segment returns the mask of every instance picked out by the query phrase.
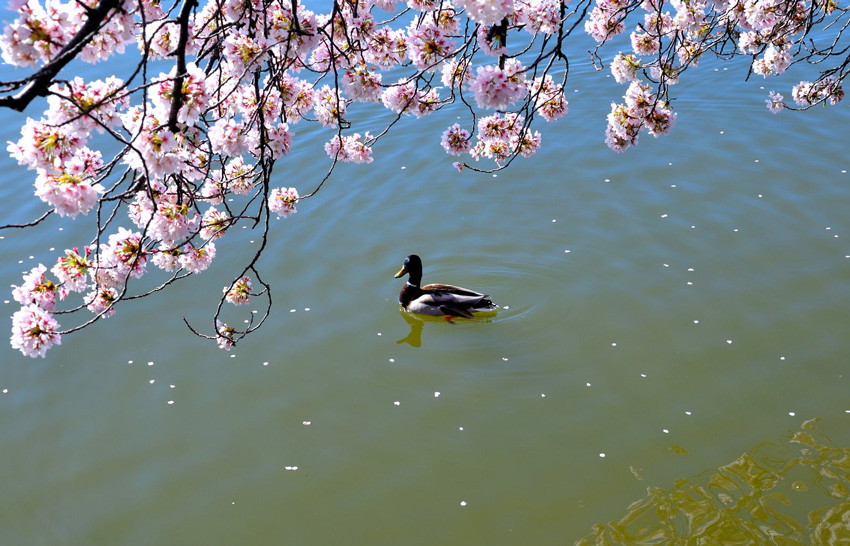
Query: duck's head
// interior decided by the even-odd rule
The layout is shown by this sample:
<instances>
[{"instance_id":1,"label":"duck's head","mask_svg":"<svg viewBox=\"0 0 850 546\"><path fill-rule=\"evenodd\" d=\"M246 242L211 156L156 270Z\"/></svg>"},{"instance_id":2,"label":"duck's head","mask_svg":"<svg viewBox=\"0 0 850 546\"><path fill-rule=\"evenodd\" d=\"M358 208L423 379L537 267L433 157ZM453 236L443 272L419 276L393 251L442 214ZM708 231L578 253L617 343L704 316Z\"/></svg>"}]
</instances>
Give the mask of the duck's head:
<instances>
[{"instance_id":1,"label":"duck's head","mask_svg":"<svg viewBox=\"0 0 850 546\"><path fill-rule=\"evenodd\" d=\"M405 259L402 267L395 276L396 279L406 274L409 274L409 283L419 287L422 275L422 262L418 255L410 255Z\"/></svg>"}]
</instances>

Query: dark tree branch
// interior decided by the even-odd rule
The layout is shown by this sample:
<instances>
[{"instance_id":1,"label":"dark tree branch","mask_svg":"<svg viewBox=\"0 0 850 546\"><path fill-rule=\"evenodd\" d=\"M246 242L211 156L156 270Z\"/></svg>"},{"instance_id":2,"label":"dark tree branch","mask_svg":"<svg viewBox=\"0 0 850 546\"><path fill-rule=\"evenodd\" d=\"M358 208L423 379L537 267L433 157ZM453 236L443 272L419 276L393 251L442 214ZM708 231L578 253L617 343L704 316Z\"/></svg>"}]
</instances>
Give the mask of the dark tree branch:
<instances>
[{"instance_id":1,"label":"dark tree branch","mask_svg":"<svg viewBox=\"0 0 850 546\"><path fill-rule=\"evenodd\" d=\"M186 72L186 48L188 41L188 28L189 18L194 7L198 5L197 0L186 0L183 5L180 13L178 17L178 22L180 29L178 43L173 54L177 56L176 73L176 77L173 83L173 96L167 124L169 128L172 132L178 132L177 120L179 111L183 103L183 95L182 90Z\"/></svg>"},{"instance_id":2,"label":"dark tree branch","mask_svg":"<svg viewBox=\"0 0 850 546\"><path fill-rule=\"evenodd\" d=\"M100 0L96 6L88 11L88 17L72 39L65 45L54 60L47 64L26 80L28 82L18 94L0 98L0 107L7 107L17 111L22 112L32 100L38 96L46 96L50 85L54 84L54 79L62 69L71 61L76 58L85 46L95 37L111 10L118 9L121 0Z\"/></svg>"},{"instance_id":3,"label":"dark tree branch","mask_svg":"<svg viewBox=\"0 0 850 546\"><path fill-rule=\"evenodd\" d=\"M33 221L21 224L12 224L0 225L0 230L4 229L13 228L27 228L32 227L40 223L53 213L52 209L43 214L37 219Z\"/></svg>"}]
</instances>

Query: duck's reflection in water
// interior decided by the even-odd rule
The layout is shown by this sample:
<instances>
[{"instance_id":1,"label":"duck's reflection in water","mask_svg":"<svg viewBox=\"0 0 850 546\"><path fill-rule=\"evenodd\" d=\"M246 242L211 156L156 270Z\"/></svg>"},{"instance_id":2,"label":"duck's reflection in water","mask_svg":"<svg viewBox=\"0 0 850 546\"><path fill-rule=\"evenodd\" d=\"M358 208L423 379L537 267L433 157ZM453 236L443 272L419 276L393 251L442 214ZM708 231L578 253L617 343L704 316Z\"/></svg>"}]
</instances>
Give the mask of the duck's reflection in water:
<instances>
[{"instance_id":1,"label":"duck's reflection in water","mask_svg":"<svg viewBox=\"0 0 850 546\"><path fill-rule=\"evenodd\" d=\"M459 317L435 317L413 314L399 307L399 313L409 326L410 330L407 336L397 341L396 344L408 344L414 347L421 347L422 341L422 335L426 322L431 323L438 323L454 325L456 323L463 322L467 323L476 322L482 322L489 323L497 314L497 310L487 312L476 313L474 319L467 319Z\"/></svg>"},{"instance_id":2,"label":"duck's reflection in water","mask_svg":"<svg viewBox=\"0 0 850 546\"><path fill-rule=\"evenodd\" d=\"M399 308L399 312L410 327L410 330L407 336L397 341L397 344L401 344L406 343L414 347L421 347L421 338L424 327L424 321L414 315Z\"/></svg>"}]
</instances>

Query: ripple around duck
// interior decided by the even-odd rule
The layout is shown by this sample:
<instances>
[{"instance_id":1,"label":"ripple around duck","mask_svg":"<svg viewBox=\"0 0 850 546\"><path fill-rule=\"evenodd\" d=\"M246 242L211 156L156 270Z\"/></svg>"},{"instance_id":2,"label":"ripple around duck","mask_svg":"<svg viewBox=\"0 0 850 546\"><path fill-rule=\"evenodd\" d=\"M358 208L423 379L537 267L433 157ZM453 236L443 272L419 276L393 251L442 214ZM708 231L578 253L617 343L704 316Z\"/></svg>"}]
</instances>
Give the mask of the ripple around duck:
<instances>
[{"instance_id":1,"label":"ripple around duck","mask_svg":"<svg viewBox=\"0 0 850 546\"><path fill-rule=\"evenodd\" d=\"M532 260L520 260L504 263L486 274L481 282L492 288L492 295L497 304L509 307L513 318L519 318L540 310L546 301L544 296L552 290L559 291L564 289L569 266L569 262L560 256L555 256L550 259L539 255ZM531 303L518 305L511 300Z\"/></svg>"},{"instance_id":2,"label":"ripple around duck","mask_svg":"<svg viewBox=\"0 0 850 546\"><path fill-rule=\"evenodd\" d=\"M562 318L552 303L562 299L564 295L558 294L553 298L552 290L564 291L564 285L560 280L565 274L565 265L556 261L542 261L538 260L517 260L504 262L475 279L476 285L487 292L500 309L491 316L485 316L475 321L485 322L482 334L493 341L506 355L527 352L529 347L538 347L554 332L550 325Z\"/></svg>"}]
</instances>

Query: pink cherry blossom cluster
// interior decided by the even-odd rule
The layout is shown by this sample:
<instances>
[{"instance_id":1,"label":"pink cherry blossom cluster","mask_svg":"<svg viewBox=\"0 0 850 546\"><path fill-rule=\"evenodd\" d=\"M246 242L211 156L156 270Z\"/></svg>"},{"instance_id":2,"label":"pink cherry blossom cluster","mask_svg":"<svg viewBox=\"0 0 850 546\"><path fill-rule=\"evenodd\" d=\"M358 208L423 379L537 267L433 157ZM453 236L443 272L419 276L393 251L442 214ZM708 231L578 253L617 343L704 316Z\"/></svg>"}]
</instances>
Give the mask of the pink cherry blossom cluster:
<instances>
[{"instance_id":1,"label":"pink cherry blossom cluster","mask_svg":"<svg viewBox=\"0 0 850 546\"><path fill-rule=\"evenodd\" d=\"M90 292L86 295L87 309L96 315L107 318L115 314L114 303L118 301L119 295L117 288L111 286L103 285Z\"/></svg>"},{"instance_id":2,"label":"pink cherry blossom cluster","mask_svg":"<svg viewBox=\"0 0 850 546\"><path fill-rule=\"evenodd\" d=\"M471 133L467 130L462 128L459 124L455 123L444 132L441 139L441 145L448 154L458 156L469 151L471 147Z\"/></svg>"},{"instance_id":3,"label":"pink cherry blossom cluster","mask_svg":"<svg viewBox=\"0 0 850 546\"><path fill-rule=\"evenodd\" d=\"M773 75L778 75L784 73L791 64L792 59L789 43L778 47L773 44L769 44L761 57L755 59L752 66L755 73L766 77Z\"/></svg>"},{"instance_id":4,"label":"pink cherry blossom cluster","mask_svg":"<svg viewBox=\"0 0 850 546\"><path fill-rule=\"evenodd\" d=\"M456 30L452 28L446 29L436 23L429 23L425 24L412 25L408 33L407 46L407 53L414 66L419 70L428 71L433 71L437 69L444 59L449 58L456 47L455 42L449 38L449 33ZM453 17L449 20L454 21Z\"/></svg>"},{"instance_id":5,"label":"pink cherry blossom cluster","mask_svg":"<svg viewBox=\"0 0 850 546\"><path fill-rule=\"evenodd\" d=\"M54 345L61 345L61 336L58 332L59 324L47 311L35 305L26 305L12 315L12 329L11 344L12 348L19 350L25 355L33 357L40 356L45 357L46 351Z\"/></svg>"},{"instance_id":6,"label":"pink cherry blossom cluster","mask_svg":"<svg viewBox=\"0 0 850 546\"><path fill-rule=\"evenodd\" d=\"M806 107L825 102L835 105L843 99L845 94L842 87L839 82L832 77L827 77L816 82L802 81L792 89L792 95L794 100L798 105Z\"/></svg>"},{"instance_id":7,"label":"pink cherry blossom cluster","mask_svg":"<svg viewBox=\"0 0 850 546\"><path fill-rule=\"evenodd\" d=\"M295 188L275 188L271 190L268 203L270 211L281 217L286 217L297 212L295 205L299 199L299 194Z\"/></svg>"},{"instance_id":8,"label":"pink cherry blossom cluster","mask_svg":"<svg viewBox=\"0 0 850 546\"><path fill-rule=\"evenodd\" d=\"M23 283L19 286L14 286L13 297L23 307L13 315L11 343L12 347L17 349L27 356L39 356L44 357L47 350L53 345L61 344L61 336L58 331L59 325L50 313L55 311L57 297L64 300L69 290L63 286L55 284L45 276L46 267L40 264L23 277Z\"/></svg>"},{"instance_id":9,"label":"pink cherry blossom cluster","mask_svg":"<svg viewBox=\"0 0 850 546\"><path fill-rule=\"evenodd\" d=\"M628 3L623 0L596 0L596 5L591 12L589 18L585 21L584 30L598 42L602 43L623 32L625 26L623 22L625 18L624 10Z\"/></svg>"},{"instance_id":10,"label":"pink cherry blossom cluster","mask_svg":"<svg viewBox=\"0 0 850 546\"><path fill-rule=\"evenodd\" d=\"M769 91L769 97L766 101L767 107L771 113L776 114L780 112L784 107L784 97L780 94L773 91Z\"/></svg>"},{"instance_id":11,"label":"pink cherry blossom cluster","mask_svg":"<svg viewBox=\"0 0 850 546\"><path fill-rule=\"evenodd\" d=\"M666 88L677 83L682 71L697 65L700 57L711 51L722 56L726 36L736 44L739 52L752 56L752 72L765 77L783 74L791 65L799 49L798 41L808 30L806 24L812 16L822 17L835 10L835 3L776 0L744 0L740 2L725 0L641 0L640 7L644 11L643 20L630 35L631 53L618 53L610 63L611 72L618 83L629 84L625 103L613 104L606 133L606 144L618 153L636 144L640 128L645 127L652 135L667 134L676 120L669 103L660 98L667 95ZM602 44L623 31L625 17L638 4L622 0L597 0L597 4L585 22L585 31ZM826 102L835 103L844 96L839 82L825 74L817 83L802 82L794 88L794 101L803 108ZM766 105L775 114L784 107L782 95L771 92ZM648 94L641 82L652 83L658 87L657 92ZM646 98L656 103L650 106L642 104Z\"/></svg>"},{"instance_id":12,"label":"pink cherry blossom cluster","mask_svg":"<svg viewBox=\"0 0 850 546\"><path fill-rule=\"evenodd\" d=\"M360 133L344 136L340 139L340 135L335 135L329 142L325 144L325 150L329 157L337 159L344 162L357 163L370 163L373 161L371 148L367 143L374 138L367 132L363 137L362 142Z\"/></svg>"},{"instance_id":13,"label":"pink cherry blossom cluster","mask_svg":"<svg viewBox=\"0 0 850 546\"><path fill-rule=\"evenodd\" d=\"M226 301L234 305L241 305L249 303L252 289L252 284L248 276L243 276L235 281L231 287L224 287L223 292L224 292Z\"/></svg>"},{"instance_id":14,"label":"pink cherry blossom cluster","mask_svg":"<svg viewBox=\"0 0 850 546\"><path fill-rule=\"evenodd\" d=\"M220 238L224 235L231 222L231 218L224 211L220 211L212 205L204 214L201 220L201 224L199 233L202 239L208 240L212 240Z\"/></svg>"},{"instance_id":15,"label":"pink cherry blossom cluster","mask_svg":"<svg viewBox=\"0 0 850 546\"><path fill-rule=\"evenodd\" d=\"M611 72L617 83L624 83L638 81L638 70L642 67L639 58L633 54L625 54L620 51L613 59L610 66Z\"/></svg>"},{"instance_id":16,"label":"pink cherry blossom cluster","mask_svg":"<svg viewBox=\"0 0 850 546\"><path fill-rule=\"evenodd\" d=\"M441 105L438 89L434 88L425 91L418 88L415 81L407 81L401 80L397 84L387 87L381 95L381 100L386 108L398 114L409 115L419 118L438 110Z\"/></svg>"},{"instance_id":17,"label":"pink cherry blossom cluster","mask_svg":"<svg viewBox=\"0 0 850 546\"><path fill-rule=\"evenodd\" d=\"M344 75L342 81L343 88L346 94L354 100L365 102L376 102L380 101L382 75L374 70L370 70L366 65L358 65L347 70Z\"/></svg>"},{"instance_id":18,"label":"pink cherry blossom cluster","mask_svg":"<svg viewBox=\"0 0 850 546\"><path fill-rule=\"evenodd\" d=\"M95 131L102 133L120 125L119 112L129 107L129 95L124 89L124 82L117 77L111 76L103 80L95 80L88 82L79 77L63 84L56 84L50 87L51 93L48 97L48 108L45 114L49 116L48 121L55 125L67 124L73 133L84 135Z\"/></svg>"},{"instance_id":19,"label":"pink cherry blossom cluster","mask_svg":"<svg viewBox=\"0 0 850 546\"><path fill-rule=\"evenodd\" d=\"M467 83L480 106L487 105L501 110L517 100L526 97L533 111L549 122L559 119L567 114L569 109L562 84L557 83L547 74L530 81L526 80L523 66L516 60L506 62L504 69L491 65L479 68L477 77L465 77L466 72L454 65L449 68L450 75L443 78L462 89ZM444 131L441 138L441 145L448 154L458 156L468 152L477 162L483 158L493 159L499 166L515 155L530 157L540 148L542 138L539 132L530 130L525 118L514 112L498 113L479 119L477 126L478 141L472 143L473 133L456 123Z\"/></svg>"},{"instance_id":20,"label":"pink cherry blossom cluster","mask_svg":"<svg viewBox=\"0 0 850 546\"><path fill-rule=\"evenodd\" d=\"M236 329L216 318L216 327L217 335L215 339L220 348L229 351L235 344Z\"/></svg>"},{"instance_id":21,"label":"pink cherry blossom cluster","mask_svg":"<svg viewBox=\"0 0 850 546\"><path fill-rule=\"evenodd\" d=\"M490 25L498 23L510 14L515 11L513 0L456 0L457 6L466 10L467 16L472 20L483 25Z\"/></svg>"},{"instance_id":22,"label":"pink cherry blossom cluster","mask_svg":"<svg viewBox=\"0 0 850 546\"><path fill-rule=\"evenodd\" d=\"M568 114L569 108L562 85L555 83L551 76L547 74L546 76L537 78L530 83L529 87L529 91L534 100L534 109L540 113L547 122L553 122Z\"/></svg>"},{"instance_id":23,"label":"pink cherry blossom cluster","mask_svg":"<svg viewBox=\"0 0 850 546\"><path fill-rule=\"evenodd\" d=\"M34 305L49 312L55 311L57 297L62 300L66 297L68 290L61 285L57 285L45 277L45 273L47 268L40 264L23 277L23 282L21 286L14 287L13 294L14 299L23 306Z\"/></svg>"},{"instance_id":24,"label":"pink cherry blossom cluster","mask_svg":"<svg viewBox=\"0 0 850 546\"><path fill-rule=\"evenodd\" d=\"M518 18L528 32L550 35L557 33L561 26L562 20L561 10L562 2L558 0L527 0L523 2L515 4ZM563 2L563 6L566 7L567 2Z\"/></svg>"},{"instance_id":25,"label":"pink cherry blossom cluster","mask_svg":"<svg viewBox=\"0 0 850 546\"><path fill-rule=\"evenodd\" d=\"M498 113L481 118L478 123L478 142L468 151L476 161L483 157L491 158L498 163L504 162L511 157L517 154L527 157L531 156L539 149L541 142L541 135L538 131L530 132L523 117L513 113L502 115Z\"/></svg>"},{"instance_id":26,"label":"pink cherry blossom cluster","mask_svg":"<svg viewBox=\"0 0 850 546\"><path fill-rule=\"evenodd\" d=\"M512 59L505 63L504 69L493 65L478 67L475 76L470 84L470 88L479 107L503 110L529 93L525 81L525 71L519 60Z\"/></svg>"},{"instance_id":27,"label":"pink cherry blossom cluster","mask_svg":"<svg viewBox=\"0 0 850 546\"><path fill-rule=\"evenodd\" d=\"M210 98L208 87L209 84L203 71L192 62L186 68L181 90L182 96L182 105L177 114L177 121L193 128L199 120L201 113L205 111L208 105ZM174 99L174 86L177 70L175 66L169 74L161 74L154 81L153 91L150 96L155 108L164 114L169 111ZM162 115L162 119L167 119L167 115Z\"/></svg>"},{"instance_id":28,"label":"pink cherry blossom cluster","mask_svg":"<svg viewBox=\"0 0 850 546\"><path fill-rule=\"evenodd\" d=\"M56 263L51 271L57 278L59 282L66 290L76 292L83 292L87 286L87 276L91 263L89 259L90 253L90 249L86 247L82 256L77 248L65 250L65 256L58 258Z\"/></svg>"},{"instance_id":29,"label":"pink cherry blossom cluster","mask_svg":"<svg viewBox=\"0 0 850 546\"><path fill-rule=\"evenodd\" d=\"M86 214L96 205L100 195L105 192L104 187L95 180L102 166L101 153L82 148L71 159L63 163L59 162L60 168L38 168L36 178L34 183L36 196L46 203L54 207L55 211L61 216L75 217L79 214Z\"/></svg>"},{"instance_id":30,"label":"pink cherry blossom cluster","mask_svg":"<svg viewBox=\"0 0 850 546\"><path fill-rule=\"evenodd\" d=\"M91 2L65 2L46 0L43 4L37 0L17 0L10 3L10 8L17 11L18 17L13 22L6 24L0 40L0 50L6 63L17 66L36 66L41 62L55 58L65 45L85 22ZM136 21L132 14L136 8L135 0L123 0L109 15L93 40L86 44L80 53L80 59L87 62L97 62L117 53L123 53L126 45L135 39Z\"/></svg>"},{"instance_id":31,"label":"pink cherry blossom cluster","mask_svg":"<svg viewBox=\"0 0 850 546\"><path fill-rule=\"evenodd\" d=\"M635 80L630 85L625 97L625 102L620 104L612 103L611 111L608 115L608 125L606 131L606 143L613 151L622 152L629 147L637 144L640 129L645 128L651 135L656 136L669 133L675 124L676 114L669 108L665 102L659 100L648 85Z\"/></svg>"}]
</instances>

